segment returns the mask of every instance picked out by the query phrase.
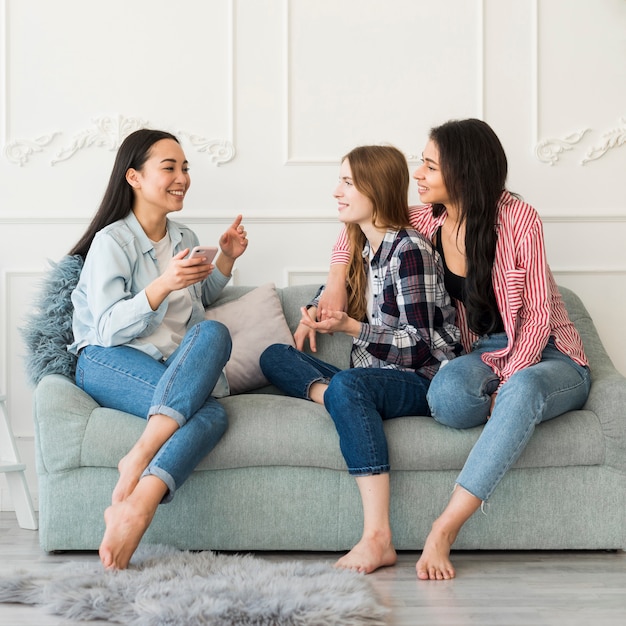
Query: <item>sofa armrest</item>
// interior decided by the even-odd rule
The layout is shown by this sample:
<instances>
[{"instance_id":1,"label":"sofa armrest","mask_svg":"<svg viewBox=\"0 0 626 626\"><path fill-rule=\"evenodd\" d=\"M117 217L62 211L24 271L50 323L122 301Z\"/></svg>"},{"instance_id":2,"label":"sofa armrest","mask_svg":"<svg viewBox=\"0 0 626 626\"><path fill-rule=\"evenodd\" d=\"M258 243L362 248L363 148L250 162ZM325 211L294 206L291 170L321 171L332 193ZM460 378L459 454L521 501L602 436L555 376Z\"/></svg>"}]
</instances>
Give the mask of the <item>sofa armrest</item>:
<instances>
[{"instance_id":1,"label":"sofa armrest","mask_svg":"<svg viewBox=\"0 0 626 626\"><path fill-rule=\"evenodd\" d=\"M36 387L34 393L34 415L37 469L39 474L57 472L72 468L79 467L82 443L87 425L91 414L99 405L70 379L62 375L52 374L43 377Z\"/></svg>"},{"instance_id":2,"label":"sofa armrest","mask_svg":"<svg viewBox=\"0 0 626 626\"><path fill-rule=\"evenodd\" d=\"M606 443L606 465L626 474L626 378L615 367L607 353L593 321L586 308L578 296L570 289L560 286L559 290L563 298L570 318L580 335L590 364L592 383L589 397L584 408L596 414L601 424Z\"/></svg>"},{"instance_id":3,"label":"sofa armrest","mask_svg":"<svg viewBox=\"0 0 626 626\"><path fill-rule=\"evenodd\" d=\"M606 453L605 464L626 475L626 378L614 369L612 374L608 373L605 366L599 374L592 367L592 384L589 397L584 408L596 414L601 424L606 443Z\"/></svg>"}]
</instances>

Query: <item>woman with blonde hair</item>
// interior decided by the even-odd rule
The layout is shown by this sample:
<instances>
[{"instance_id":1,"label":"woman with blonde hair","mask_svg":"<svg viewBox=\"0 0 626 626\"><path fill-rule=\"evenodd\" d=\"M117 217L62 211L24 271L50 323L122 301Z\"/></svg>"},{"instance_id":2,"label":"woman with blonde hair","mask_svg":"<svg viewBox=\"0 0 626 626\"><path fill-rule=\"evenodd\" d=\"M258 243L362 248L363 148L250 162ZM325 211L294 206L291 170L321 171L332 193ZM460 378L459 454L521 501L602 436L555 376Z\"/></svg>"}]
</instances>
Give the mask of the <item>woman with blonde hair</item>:
<instances>
[{"instance_id":1,"label":"woman with blonde hair","mask_svg":"<svg viewBox=\"0 0 626 626\"><path fill-rule=\"evenodd\" d=\"M400 416L429 414L426 396L431 379L441 366L460 353L459 332L454 323L454 312L443 282L443 268L430 242L410 227L407 202L409 178L406 159L397 149L387 146L361 146L351 151L342 160L339 181L333 195L338 203L339 218L346 226L352 250L348 270L348 311L326 311L325 321L316 321L320 293L302 312L302 318L295 335L297 349L280 343L271 346L261 355L261 366L266 377L286 394L323 404L335 423L349 473L355 477L362 498L364 517L362 538L352 550L337 562L338 567L369 573L382 566L394 565L396 559L389 518L389 461L383 421ZM352 337L351 368L342 371L302 351L306 338L315 352L315 332L326 333L343 332Z\"/></svg>"}]
</instances>

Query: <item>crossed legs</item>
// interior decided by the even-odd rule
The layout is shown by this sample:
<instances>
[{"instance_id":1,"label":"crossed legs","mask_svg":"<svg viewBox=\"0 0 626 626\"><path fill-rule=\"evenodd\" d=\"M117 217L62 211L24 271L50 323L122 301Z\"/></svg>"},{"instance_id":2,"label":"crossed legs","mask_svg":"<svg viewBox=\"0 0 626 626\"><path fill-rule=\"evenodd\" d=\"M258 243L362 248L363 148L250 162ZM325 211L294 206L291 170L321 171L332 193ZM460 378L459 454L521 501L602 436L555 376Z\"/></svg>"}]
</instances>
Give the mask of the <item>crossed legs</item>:
<instances>
[{"instance_id":1,"label":"crossed legs","mask_svg":"<svg viewBox=\"0 0 626 626\"><path fill-rule=\"evenodd\" d=\"M227 419L224 409L211 394L230 355L231 341L227 328L216 322L202 322L189 330L179 347L166 363L162 363L139 351L125 346L106 348L87 346L81 353L77 367L76 383L103 406L119 409L142 417L149 416L146 427L137 442L118 464L119 478L112 495L112 503L104 513L106 528L100 548L101 561L106 568L125 569L151 521L159 504L172 498L175 491L183 483L199 462L218 442L227 428Z\"/></svg>"},{"instance_id":2,"label":"crossed legs","mask_svg":"<svg viewBox=\"0 0 626 626\"><path fill-rule=\"evenodd\" d=\"M154 516L158 506L170 489L165 482L157 476L151 475L141 477L143 472L163 445L178 428L178 423L166 415L153 415L149 420L145 429L137 442L126 456L122 458L118 466L120 476L112 495L112 505L106 509L104 514L106 529L99 550L101 561L106 569L125 569Z\"/></svg>"}]
</instances>

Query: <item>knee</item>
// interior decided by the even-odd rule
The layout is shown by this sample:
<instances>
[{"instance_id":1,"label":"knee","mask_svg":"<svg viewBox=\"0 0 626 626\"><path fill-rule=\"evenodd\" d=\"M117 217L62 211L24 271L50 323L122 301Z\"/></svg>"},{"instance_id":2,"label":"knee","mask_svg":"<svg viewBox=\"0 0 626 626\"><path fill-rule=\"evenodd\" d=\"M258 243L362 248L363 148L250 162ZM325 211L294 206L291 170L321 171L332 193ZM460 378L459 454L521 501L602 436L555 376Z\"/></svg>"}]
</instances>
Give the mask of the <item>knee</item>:
<instances>
[{"instance_id":1,"label":"knee","mask_svg":"<svg viewBox=\"0 0 626 626\"><path fill-rule=\"evenodd\" d=\"M438 373L432 381L427 393L427 400L433 419L440 424L457 429L471 428L485 423L489 412L490 404L490 396L478 390L469 389L466 380L455 375L443 377Z\"/></svg>"},{"instance_id":2,"label":"knee","mask_svg":"<svg viewBox=\"0 0 626 626\"><path fill-rule=\"evenodd\" d=\"M338 403L345 403L347 398L354 400L363 396L366 392L366 388L359 377L354 375L355 370L353 368L340 371L333 376L330 380L324 396L324 403L329 411Z\"/></svg>"},{"instance_id":3,"label":"knee","mask_svg":"<svg viewBox=\"0 0 626 626\"><path fill-rule=\"evenodd\" d=\"M229 355L232 348L232 341L230 333L227 327L221 322L213 320L205 320L197 325L199 335L212 351L220 348Z\"/></svg>"},{"instance_id":4,"label":"knee","mask_svg":"<svg viewBox=\"0 0 626 626\"><path fill-rule=\"evenodd\" d=\"M267 373L271 373L275 369L277 365L283 367L285 366L289 353L293 348L287 344L281 344L277 343L269 346L264 350L259 359L259 362L261 369L267 377Z\"/></svg>"},{"instance_id":5,"label":"knee","mask_svg":"<svg viewBox=\"0 0 626 626\"><path fill-rule=\"evenodd\" d=\"M211 414L211 426L213 430L221 436L227 431L228 427L228 417L226 411L222 405L217 402Z\"/></svg>"}]
</instances>

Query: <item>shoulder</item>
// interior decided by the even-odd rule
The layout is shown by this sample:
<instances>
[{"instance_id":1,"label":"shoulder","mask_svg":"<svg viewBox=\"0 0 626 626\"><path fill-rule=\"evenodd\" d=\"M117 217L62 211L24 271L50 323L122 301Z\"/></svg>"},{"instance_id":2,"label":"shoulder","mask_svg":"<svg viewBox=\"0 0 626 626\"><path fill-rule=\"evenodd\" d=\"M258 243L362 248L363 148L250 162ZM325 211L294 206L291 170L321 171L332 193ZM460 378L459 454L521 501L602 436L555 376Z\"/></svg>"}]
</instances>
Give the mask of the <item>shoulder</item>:
<instances>
[{"instance_id":1,"label":"shoulder","mask_svg":"<svg viewBox=\"0 0 626 626\"><path fill-rule=\"evenodd\" d=\"M442 217L436 218L433 214L433 208L431 204L426 205L409 206L409 219L412 226L429 239L432 238L437 228L442 222L444 218Z\"/></svg>"},{"instance_id":2,"label":"shoulder","mask_svg":"<svg viewBox=\"0 0 626 626\"><path fill-rule=\"evenodd\" d=\"M417 250L432 253L433 247L431 241L420 232L414 228L406 228L399 231L397 238L398 244L397 248L399 252L411 250Z\"/></svg>"},{"instance_id":3,"label":"shoulder","mask_svg":"<svg viewBox=\"0 0 626 626\"><path fill-rule=\"evenodd\" d=\"M179 222L169 219L168 220L168 230L175 240L179 238L185 246L197 245L199 240L195 232L189 227Z\"/></svg>"},{"instance_id":4,"label":"shoulder","mask_svg":"<svg viewBox=\"0 0 626 626\"><path fill-rule=\"evenodd\" d=\"M498 218L501 225L517 230L526 230L531 227L541 224L541 219L536 209L532 206L517 196L505 191L502 195L498 205Z\"/></svg>"},{"instance_id":5,"label":"shoulder","mask_svg":"<svg viewBox=\"0 0 626 626\"><path fill-rule=\"evenodd\" d=\"M115 222L105 227L96 233L93 243L105 244L103 245L114 243L122 247L124 247L136 239L135 235L129 226L126 220L122 219Z\"/></svg>"}]
</instances>

